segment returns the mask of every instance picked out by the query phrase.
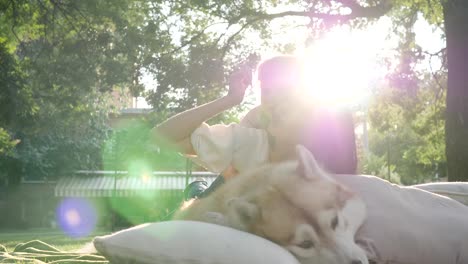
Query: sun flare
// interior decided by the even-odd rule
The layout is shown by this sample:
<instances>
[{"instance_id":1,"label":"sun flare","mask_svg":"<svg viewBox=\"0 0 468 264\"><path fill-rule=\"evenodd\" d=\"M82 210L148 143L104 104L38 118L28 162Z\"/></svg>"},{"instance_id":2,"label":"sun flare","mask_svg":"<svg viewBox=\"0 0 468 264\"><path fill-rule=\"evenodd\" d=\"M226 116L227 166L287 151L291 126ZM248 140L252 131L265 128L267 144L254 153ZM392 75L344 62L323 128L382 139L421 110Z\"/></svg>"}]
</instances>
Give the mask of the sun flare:
<instances>
[{"instance_id":1,"label":"sun flare","mask_svg":"<svg viewBox=\"0 0 468 264\"><path fill-rule=\"evenodd\" d=\"M373 43L371 34L359 33L353 33L342 29L330 32L323 38L317 41L302 51L299 55L303 60L303 65L305 73L305 86L307 94L315 101L329 105L340 106L347 106L359 104L365 101L369 95L371 87L382 74L377 62L378 47Z\"/></svg>"}]
</instances>

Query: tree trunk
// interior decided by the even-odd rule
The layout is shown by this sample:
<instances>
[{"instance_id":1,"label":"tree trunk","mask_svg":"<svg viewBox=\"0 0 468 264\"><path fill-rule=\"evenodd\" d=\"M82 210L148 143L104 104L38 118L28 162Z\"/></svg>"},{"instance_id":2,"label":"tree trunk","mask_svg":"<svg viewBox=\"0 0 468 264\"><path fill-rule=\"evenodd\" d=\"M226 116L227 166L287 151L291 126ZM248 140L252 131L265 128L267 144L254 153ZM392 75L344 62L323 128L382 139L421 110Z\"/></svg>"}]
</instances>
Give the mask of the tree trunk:
<instances>
[{"instance_id":1,"label":"tree trunk","mask_svg":"<svg viewBox=\"0 0 468 264\"><path fill-rule=\"evenodd\" d=\"M444 15L447 51L448 75L448 80L446 120L446 152L449 181L468 181L468 0L444 0Z\"/></svg>"}]
</instances>

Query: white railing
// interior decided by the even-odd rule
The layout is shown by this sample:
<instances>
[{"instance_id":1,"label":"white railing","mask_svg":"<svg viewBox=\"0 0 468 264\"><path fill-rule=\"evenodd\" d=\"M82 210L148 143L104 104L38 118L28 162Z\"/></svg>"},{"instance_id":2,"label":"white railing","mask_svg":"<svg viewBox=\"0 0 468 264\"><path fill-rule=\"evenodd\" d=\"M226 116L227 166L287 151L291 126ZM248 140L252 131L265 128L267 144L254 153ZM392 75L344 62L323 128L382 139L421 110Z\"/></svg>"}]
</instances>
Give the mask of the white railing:
<instances>
[{"instance_id":1,"label":"white railing","mask_svg":"<svg viewBox=\"0 0 468 264\"><path fill-rule=\"evenodd\" d=\"M219 174L214 173L205 171L195 171L187 173L186 171L154 171L153 170L152 175L159 176L198 176L215 177ZM130 173L129 171L110 171L96 170L92 171L84 170L79 170L74 172L74 174L87 174L106 175L110 175L119 174L126 175Z\"/></svg>"},{"instance_id":2,"label":"white railing","mask_svg":"<svg viewBox=\"0 0 468 264\"><path fill-rule=\"evenodd\" d=\"M154 176L174 176L190 178L195 177L201 177L214 178L218 176L218 174L210 172L204 171L195 171L191 172L183 171L153 171L152 174ZM84 175L107 176L112 176L110 175L123 176L128 175L133 173L126 171L118 171L96 170L78 170L69 174L72 175ZM33 184L40 184L47 183L52 184L57 183L57 180L29 180L22 178L20 183Z\"/></svg>"}]
</instances>

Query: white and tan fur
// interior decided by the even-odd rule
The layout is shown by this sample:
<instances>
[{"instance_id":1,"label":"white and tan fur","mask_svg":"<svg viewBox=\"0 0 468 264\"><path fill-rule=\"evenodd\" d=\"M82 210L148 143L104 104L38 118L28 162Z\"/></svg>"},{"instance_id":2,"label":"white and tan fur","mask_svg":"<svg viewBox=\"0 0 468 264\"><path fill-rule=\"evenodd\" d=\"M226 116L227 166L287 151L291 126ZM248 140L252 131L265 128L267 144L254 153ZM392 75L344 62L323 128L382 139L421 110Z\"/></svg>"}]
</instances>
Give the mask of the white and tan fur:
<instances>
[{"instance_id":1,"label":"white and tan fur","mask_svg":"<svg viewBox=\"0 0 468 264\"><path fill-rule=\"evenodd\" d=\"M268 239L286 248L296 256L301 263L343 263L348 264L368 263L365 252L354 242L356 232L363 222L366 216L366 208L361 199L327 175L318 165L310 152L302 146L297 146L296 151L297 160L268 165L239 175L222 186L208 197L190 202L175 215L175 219L203 221L220 224L255 234Z\"/></svg>"}]
</instances>

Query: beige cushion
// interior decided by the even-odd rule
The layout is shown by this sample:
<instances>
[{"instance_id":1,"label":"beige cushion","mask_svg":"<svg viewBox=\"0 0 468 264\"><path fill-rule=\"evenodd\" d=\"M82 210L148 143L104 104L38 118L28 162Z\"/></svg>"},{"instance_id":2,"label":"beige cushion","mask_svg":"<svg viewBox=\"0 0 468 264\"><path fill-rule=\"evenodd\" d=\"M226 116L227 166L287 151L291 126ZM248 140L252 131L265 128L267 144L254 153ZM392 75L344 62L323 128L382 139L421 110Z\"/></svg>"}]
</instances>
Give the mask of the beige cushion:
<instances>
[{"instance_id":1,"label":"beige cushion","mask_svg":"<svg viewBox=\"0 0 468 264\"><path fill-rule=\"evenodd\" d=\"M335 175L337 180L358 193L364 200L367 206L368 216L355 238L359 241L364 241L365 246L369 253L369 258L381 263L416 264L420 263L433 264L455 264L468 263L468 207L447 197L435 194L413 187L402 187L373 176L353 175Z\"/></svg>"},{"instance_id":2,"label":"beige cushion","mask_svg":"<svg viewBox=\"0 0 468 264\"><path fill-rule=\"evenodd\" d=\"M446 196L458 201L463 204L468 206L468 182L438 182L436 183L430 183L415 185L413 187L419 188L430 192Z\"/></svg>"},{"instance_id":3,"label":"beige cushion","mask_svg":"<svg viewBox=\"0 0 468 264\"><path fill-rule=\"evenodd\" d=\"M168 221L141 225L109 235L94 238L94 247L112 263L141 263L146 264L160 263L169 264L173 263L180 264L210 263L223 264L235 264L246 263L269 264L273 263L284 264L299 264L293 255L281 247L269 241L257 236L226 227L207 223L187 221Z\"/></svg>"}]
</instances>

